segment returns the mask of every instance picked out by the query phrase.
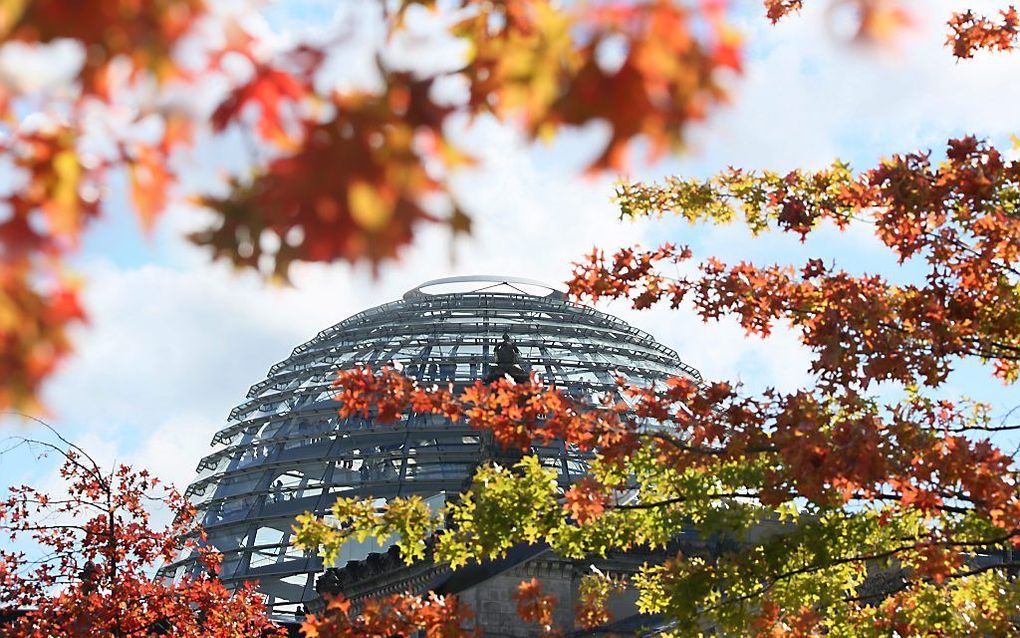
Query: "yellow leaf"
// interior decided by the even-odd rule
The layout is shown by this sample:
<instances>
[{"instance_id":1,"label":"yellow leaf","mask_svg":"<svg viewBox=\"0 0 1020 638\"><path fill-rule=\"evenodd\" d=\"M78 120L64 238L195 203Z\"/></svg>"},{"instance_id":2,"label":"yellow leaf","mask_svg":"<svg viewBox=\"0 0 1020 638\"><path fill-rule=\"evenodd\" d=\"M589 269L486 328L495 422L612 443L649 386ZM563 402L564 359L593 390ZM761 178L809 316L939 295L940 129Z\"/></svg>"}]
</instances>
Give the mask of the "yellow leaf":
<instances>
[{"instance_id":1,"label":"yellow leaf","mask_svg":"<svg viewBox=\"0 0 1020 638\"><path fill-rule=\"evenodd\" d=\"M81 176L81 168L76 152L72 150L64 150L54 156L52 162L53 173L55 180L52 188L50 201L46 209L55 233L73 237L77 234L79 224L78 195L78 189Z\"/></svg>"},{"instance_id":2,"label":"yellow leaf","mask_svg":"<svg viewBox=\"0 0 1020 638\"><path fill-rule=\"evenodd\" d=\"M438 143L439 156L442 158L445 165L450 168L462 167L475 165L476 161L474 157L465 153L452 144L441 138Z\"/></svg>"},{"instance_id":3,"label":"yellow leaf","mask_svg":"<svg viewBox=\"0 0 1020 638\"><path fill-rule=\"evenodd\" d=\"M359 181L352 184L348 191L348 202L352 219L366 231L375 232L383 228L391 218L393 211L392 206L384 199L376 188L365 182Z\"/></svg>"},{"instance_id":4,"label":"yellow leaf","mask_svg":"<svg viewBox=\"0 0 1020 638\"><path fill-rule=\"evenodd\" d=\"M551 145L555 138L558 132L558 126L554 122L548 121L543 121L539 126L537 132L537 136L541 141L547 145Z\"/></svg>"},{"instance_id":5,"label":"yellow leaf","mask_svg":"<svg viewBox=\"0 0 1020 638\"><path fill-rule=\"evenodd\" d=\"M8 35L14 26L19 21L25 10L27 4L26 0L0 0L0 37L4 37Z\"/></svg>"}]
</instances>

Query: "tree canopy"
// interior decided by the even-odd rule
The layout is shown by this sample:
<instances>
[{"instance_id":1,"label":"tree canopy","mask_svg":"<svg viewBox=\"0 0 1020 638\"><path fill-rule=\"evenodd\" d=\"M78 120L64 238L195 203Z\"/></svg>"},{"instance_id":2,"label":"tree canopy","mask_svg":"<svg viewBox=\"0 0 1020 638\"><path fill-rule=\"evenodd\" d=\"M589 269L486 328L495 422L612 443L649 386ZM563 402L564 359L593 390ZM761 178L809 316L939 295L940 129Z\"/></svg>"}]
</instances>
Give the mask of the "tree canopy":
<instances>
[{"instance_id":1,"label":"tree canopy","mask_svg":"<svg viewBox=\"0 0 1020 638\"><path fill-rule=\"evenodd\" d=\"M220 555L196 544L202 535L189 500L147 472L120 465L107 472L87 452L58 435L59 443L28 439L6 439L15 442L5 453L23 445L59 458L61 485L58 491L45 491L27 486L10 486L0 502L0 532L7 548L0 550L0 610L4 616L3 635L13 638L53 638L95 636L123 638L162 635L195 637L234 637L281 636L285 634L267 618L263 599L252 583L232 592L217 577ZM207 574L186 577L170 582L152 577L158 565L172 560L180 552L199 552ZM170 523L161 526L153 521L153 515L169 517Z\"/></svg>"}]
</instances>

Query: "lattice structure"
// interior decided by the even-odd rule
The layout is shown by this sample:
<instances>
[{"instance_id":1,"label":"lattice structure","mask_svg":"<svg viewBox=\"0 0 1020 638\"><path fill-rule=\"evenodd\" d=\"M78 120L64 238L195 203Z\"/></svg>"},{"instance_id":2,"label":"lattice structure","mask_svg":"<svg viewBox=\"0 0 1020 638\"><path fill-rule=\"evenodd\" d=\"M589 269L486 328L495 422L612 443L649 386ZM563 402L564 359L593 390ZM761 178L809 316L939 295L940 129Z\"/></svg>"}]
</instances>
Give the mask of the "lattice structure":
<instances>
[{"instance_id":1,"label":"lattice structure","mask_svg":"<svg viewBox=\"0 0 1020 638\"><path fill-rule=\"evenodd\" d=\"M465 386L485 377L494 360L492 351L503 332L508 332L520 350L523 369L583 400L615 391L615 374L639 386L682 373L700 380L698 372L680 362L676 353L620 319L568 301L562 292L536 282L502 277L463 277L431 281L407 292L402 299L354 315L294 349L290 357L272 367L266 379L251 387L246 401L231 411L228 424L212 438L216 451L202 459L188 493L199 510L211 543L224 554L221 577L227 583L256 578L276 617L293 619L303 602L315 599L314 577L325 569L321 559L291 547L291 527L297 514L308 511L325 514L337 496L385 498L418 493L436 505L466 487L475 466L501 453L476 429L428 415L413 415L396 424L379 425L363 418L339 419L331 382L337 370L361 364L396 364L420 383ZM534 449L567 485L585 472L584 459L561 444ZM386 549L372 541L344 546L337 566ZM190 556L162 568L163 576L179 577L198 568Z\"/></svg>"}]
</instances>

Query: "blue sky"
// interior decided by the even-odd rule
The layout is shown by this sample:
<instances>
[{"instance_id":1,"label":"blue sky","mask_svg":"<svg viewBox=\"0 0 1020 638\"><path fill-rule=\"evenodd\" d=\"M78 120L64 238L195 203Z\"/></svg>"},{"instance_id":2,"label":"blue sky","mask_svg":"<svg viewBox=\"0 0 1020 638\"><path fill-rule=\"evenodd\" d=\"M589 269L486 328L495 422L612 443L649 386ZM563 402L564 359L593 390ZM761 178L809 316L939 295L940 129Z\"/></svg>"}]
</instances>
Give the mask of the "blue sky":
<instances>
[{"instance_id":1,"label":"blue sky","mask_svg":"<svg viewBox=\"0 0 1020 638\"><path fill-rule=\"evenodd\" d=\"M603 134L597 126L565 133L551 146L525 144L513 130L482 121L461 136L484 160L481 168L456 178L455 187L476 218L476 233L452 246L446 231L428 228L400 263L387 266L376 280L366 268L343 265L297 267L292 288L274 288L215 264L179 238L201 215L182 207L170 213L149 239L140 236L121 189L115 189L116 211L89 234L75 263L87 279L86 301L93 323L77 332L78 352L45 389L52 423L102 459L139 463L183 487L231 408L274 362L322 329L362 309L389 301L426 279L454 274L501 273L559 282L569 277L570 265L596 244L605 248L666 240L690 244L699 255L714 254L727 261L796 262L813 255L834 259L850 271L895 274L895 262L875 239L860 231L841 233L827 228L802 245L790 236L753 239L742 227L688 227L671 221L621 223L610 202L613 175L591 180L576 174ZM1006 3L920 0L914 3L918 24L893 50L864 50L837 40L826 26L825 2L808 3L809 8L775 28L767 26L757 2L742 4L741 21L750 54L745 74L733 82L733 103L693 129L689 151L651 166L636 163L632 178L651 179L671 174L705 176L728 165L781 170L821 166L840 156L863 168L892 153L927 148L939 151L950 137L970 132L1003 144L1019 129L1015 105L1020 102L1020 55L982 56L965 64L954 61L944 46L944 20L955 7L996 8ZM654 334L709 378L739 379L756 389L770 384L787 390L809 383L806 354L790 331L780 330L769 340L748 339L732 321L704 325L688 312L651 311L637 314L617 304L604 307ZM264 14L263 28L284 38L334 25L334 1L291 0L272 3ZM967 365L945 390L987 400L1003 411L1020 402L1017 390L1001 387L981 366ZM239 166L241 160L229 145L204 148L189 159L191 180L207 180L222 165ZM52 467L9 455L0 458L3 482L50 480Z\"/></svg>"}]
</instances>

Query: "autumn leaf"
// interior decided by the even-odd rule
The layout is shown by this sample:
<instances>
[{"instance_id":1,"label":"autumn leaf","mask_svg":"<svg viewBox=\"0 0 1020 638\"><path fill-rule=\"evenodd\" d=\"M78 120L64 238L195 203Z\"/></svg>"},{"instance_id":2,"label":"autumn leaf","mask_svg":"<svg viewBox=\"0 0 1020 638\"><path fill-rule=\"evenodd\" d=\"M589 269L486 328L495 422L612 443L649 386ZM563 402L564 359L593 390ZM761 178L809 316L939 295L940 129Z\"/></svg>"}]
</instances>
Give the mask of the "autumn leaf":
<instances>
[{"instance_id":1,"label":"autumn leaf","mask_svg":"<svg viewBox=\"0 0 1020 638\"><path fill-rule=\"evenodd\" d=\"M541 583L536 577L527 581L523 581L518 584L515 595L518 614L523 620L537 624L541 627L544 635L550 635L554 627L553 613L557 602L555 596L544 594Z\"/></svg>"},{"instance_id":2,"label":"autumn leaf","mask_svg":"<svg viewBox=\"0 0 1020 638\"><path fill-rule=\"evenodd\" d=\"M235 121L249 105L257 106L259 111L256 130L263 139L285 149L294 149L299 142L287 133L283 125L283 117L282 108L286 101L297 102L310 95L309 80L299 78L288 72L263 65L258 65L251 80L234 90L212 115L213 128L221 132L230 123Z\"/></svg>"},{"instance_id":3,"label":"autumn leaf","mask_svg":"<svg viewBox=\"0 0 1020 638\"><path fill-rule=\"evenodd\" d=\"M582 479L573 485L564 495L565 500L564 507L568 514L574 518L578 524L583 525L587 522L600 516L604 513L609 500L604 488L590 479Z\"/></svg>"},{"instance_id":4,"label":"autumn leaf","mask_svg":"<svg viewBox=\"0 0 1020 638\"><path fill-rule=\"evenodd\" d=\"M143 227L146 231L151 231L157 217L166 208L168 189L174 178L167 168L165 158L160 156L157 150L150 147L143 147L139 150L137 159L129 166L131 190L131 199L141 220Z\"/></svg>"}]
</instances>

